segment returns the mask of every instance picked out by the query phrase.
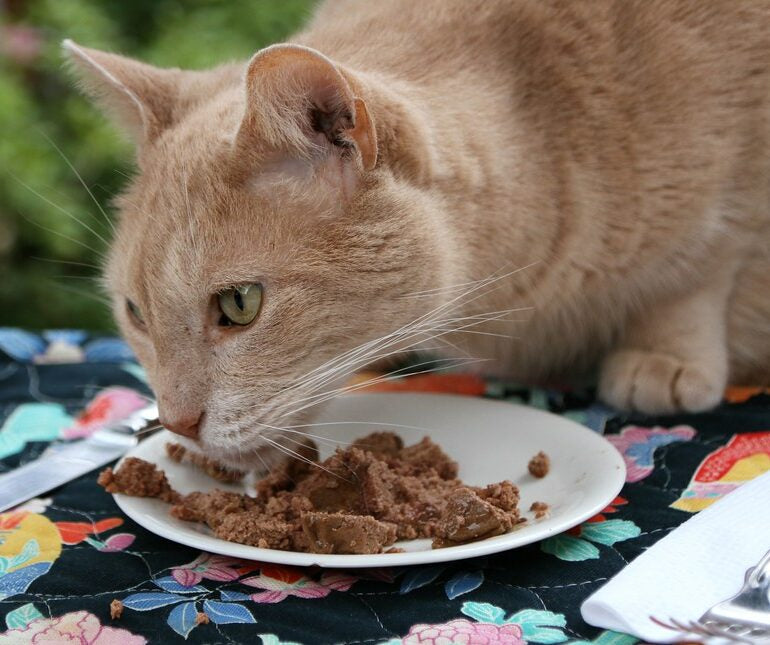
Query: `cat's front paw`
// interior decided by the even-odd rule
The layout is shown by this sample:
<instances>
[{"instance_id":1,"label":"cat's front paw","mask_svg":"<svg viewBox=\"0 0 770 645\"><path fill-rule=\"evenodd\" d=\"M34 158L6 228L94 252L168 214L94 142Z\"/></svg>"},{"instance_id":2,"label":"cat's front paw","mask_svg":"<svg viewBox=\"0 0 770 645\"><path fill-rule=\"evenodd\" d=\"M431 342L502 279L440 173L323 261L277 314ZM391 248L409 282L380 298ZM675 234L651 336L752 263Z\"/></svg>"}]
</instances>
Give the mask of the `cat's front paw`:
<instances>
[{"instance_id":1,"label":"cat's front paw","mask_svg":"<svg viewBox=\"0 0 770 645\"><path fill-rule=\"evenodd\" d=\"M673 355L648 351L630 349L617 351L607 356L602 366L599 384L599 396L607 403L619 409L636 410L650 414L666 414L680 411L697 412L709 409L720 403L726 383L726 371L719 366L683 360Z\"/></svg>"}]
</instances>

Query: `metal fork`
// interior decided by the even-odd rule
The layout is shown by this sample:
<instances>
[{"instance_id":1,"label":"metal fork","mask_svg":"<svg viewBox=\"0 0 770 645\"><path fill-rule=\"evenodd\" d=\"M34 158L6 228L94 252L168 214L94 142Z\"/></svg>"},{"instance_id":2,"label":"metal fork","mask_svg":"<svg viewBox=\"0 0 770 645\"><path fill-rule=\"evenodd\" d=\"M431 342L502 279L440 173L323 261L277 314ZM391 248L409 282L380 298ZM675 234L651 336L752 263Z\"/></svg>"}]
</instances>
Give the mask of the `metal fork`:
<instances>
[{"instance_id":1,"label":"metal fork","mask_svg":"<svg viewBox=\"0 0 770 645\"><path fill-rule=\"evenodd\" d=\"M652 617L653 622L670 629L681 632L721 638L735 642L754 643L770 643L770 550L757 565L749 569L745 575L743 587L736 595L715 605L704 613L698 620L685 623L671 619L669 624Z\"/></svg>"}]
</instances>

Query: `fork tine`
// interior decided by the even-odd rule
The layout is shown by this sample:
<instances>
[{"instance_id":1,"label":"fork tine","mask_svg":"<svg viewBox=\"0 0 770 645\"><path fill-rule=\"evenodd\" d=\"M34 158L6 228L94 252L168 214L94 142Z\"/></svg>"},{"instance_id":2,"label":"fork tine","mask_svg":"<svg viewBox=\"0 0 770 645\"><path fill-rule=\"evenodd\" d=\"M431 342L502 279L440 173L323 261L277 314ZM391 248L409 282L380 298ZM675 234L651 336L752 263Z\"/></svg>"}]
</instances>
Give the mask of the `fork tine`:
<instances>
[{"instance_id":1,"label":"fork tine","mask_svg":"<svg viewBox=\"0 0 770 645\"><path fill-rule=\"evenodd\" d=\"M694 621L690 624L697 624L706 634L734 641L734 642L751 643L755 642L750 639L738 634L733 633L726 628L715 622L706 623L696 622Z\"/></svg>"}]
</instances>

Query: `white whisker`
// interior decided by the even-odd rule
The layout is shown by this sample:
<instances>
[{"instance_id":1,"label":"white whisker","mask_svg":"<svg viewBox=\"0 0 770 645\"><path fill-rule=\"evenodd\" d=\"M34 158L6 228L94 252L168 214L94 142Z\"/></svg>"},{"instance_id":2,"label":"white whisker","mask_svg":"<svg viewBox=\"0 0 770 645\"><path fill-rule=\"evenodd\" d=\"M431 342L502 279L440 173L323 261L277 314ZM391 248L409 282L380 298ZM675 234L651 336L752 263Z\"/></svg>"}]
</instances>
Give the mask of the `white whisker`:
<instances>
[{"instance_id":1,"label":"white whisker","mask_svg":"<svg viewBox=\"0 0 770 645\"><path fill-rule=\"evenodd\" d=\"M42 135L58 153L73 172L81 184L93 201L105 220L112 230L113 234L117 233L115 227L109 217L88 186L78 171L63 152L50 137L41 130L39 131Z\"/></svg>"}]
</instances>

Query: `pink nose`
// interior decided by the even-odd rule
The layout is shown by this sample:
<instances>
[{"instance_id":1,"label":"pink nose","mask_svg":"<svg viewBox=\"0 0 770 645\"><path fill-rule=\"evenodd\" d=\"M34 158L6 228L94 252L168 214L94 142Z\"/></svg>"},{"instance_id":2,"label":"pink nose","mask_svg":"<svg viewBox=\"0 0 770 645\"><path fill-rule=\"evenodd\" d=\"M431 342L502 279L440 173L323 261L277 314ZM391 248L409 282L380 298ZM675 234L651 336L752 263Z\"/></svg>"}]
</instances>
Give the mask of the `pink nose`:
<instances>
[{"instance_id":1,"label":"pink nose","mask_svg":"<svg viewBox=\"0 0 770 645\"><path fill-rule=\"evenodd\" d=\"M160 421L163 426L172 432L192 439L198 439L199 427L203 414L202 412L186 416L182 416L175 418L161 418Z\"/></svg>"}]
</instances>

